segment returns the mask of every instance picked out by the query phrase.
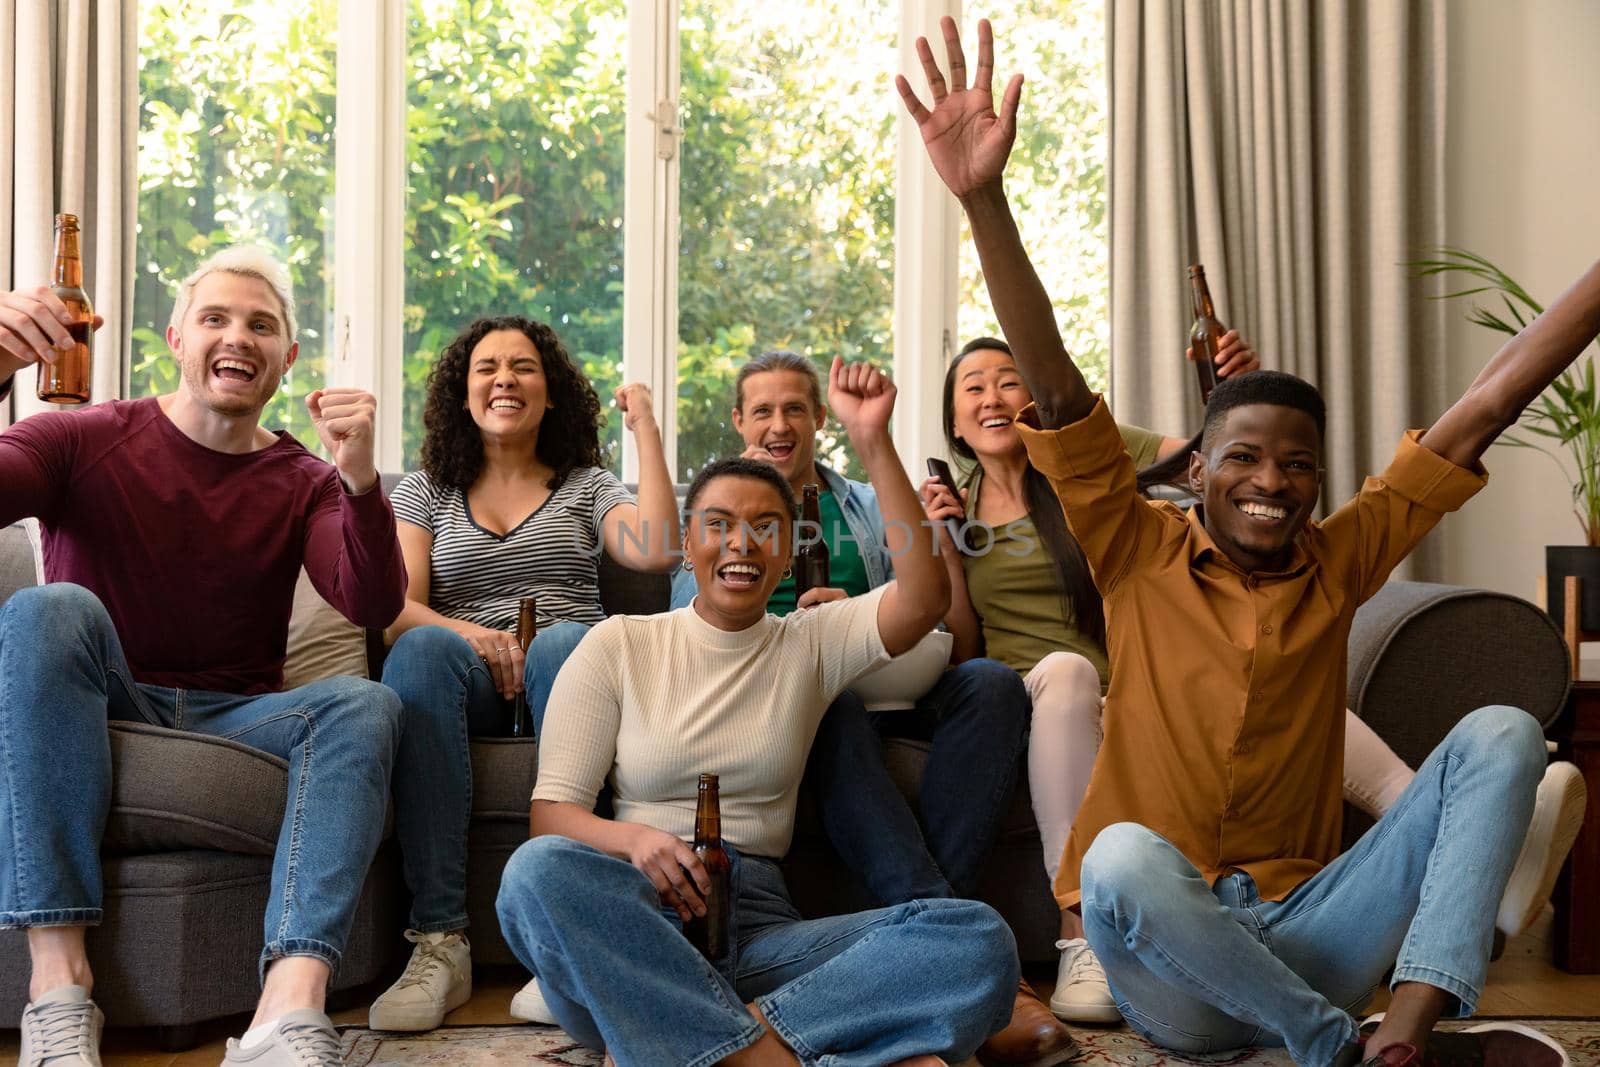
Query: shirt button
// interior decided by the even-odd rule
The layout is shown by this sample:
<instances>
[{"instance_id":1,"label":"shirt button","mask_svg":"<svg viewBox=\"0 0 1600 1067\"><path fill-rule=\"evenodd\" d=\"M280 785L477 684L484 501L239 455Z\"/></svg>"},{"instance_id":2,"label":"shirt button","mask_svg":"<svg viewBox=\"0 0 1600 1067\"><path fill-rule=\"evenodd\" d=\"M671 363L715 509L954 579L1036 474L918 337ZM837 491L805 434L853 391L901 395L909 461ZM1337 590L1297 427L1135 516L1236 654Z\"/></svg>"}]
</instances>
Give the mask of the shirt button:
<instances>
[{"instance_id":1,"label":"shirt button","mask_svg":"<svg viewBox=\"0 0 1600 1067\"><path fill-rule=\"evenodd\" d=\"M1241 742L1236 747L1236 753L1240 755L1247 755L1251 750L1251 745L1247 742Z\"/></svg>"},{"instance_id":2,"label":"shirt button","mask_svg":"<svg viewBox=\"0 0 1600 1067\"><path fill-rule=\"evenodd\" d=\"M1266 635L1269 635L1273 633L1273 628L1270 624L1266 624L1261 627L1261 632Z\"/></svg>"}]
</instances>

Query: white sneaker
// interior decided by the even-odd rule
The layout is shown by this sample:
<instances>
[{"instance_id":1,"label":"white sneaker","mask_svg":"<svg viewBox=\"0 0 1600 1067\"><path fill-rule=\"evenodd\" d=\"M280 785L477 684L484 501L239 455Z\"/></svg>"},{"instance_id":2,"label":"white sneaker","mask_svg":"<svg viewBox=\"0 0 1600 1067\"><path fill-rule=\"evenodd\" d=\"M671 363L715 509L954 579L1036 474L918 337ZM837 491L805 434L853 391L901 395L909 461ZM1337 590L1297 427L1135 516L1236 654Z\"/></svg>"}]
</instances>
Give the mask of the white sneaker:
<instances>
[{"instance_id":1,"label":"white sneaker","mask_svg":"<svg viewBox=\"0 0 1600 1067\"><path fill-rule=\"evenodd\" d=\"M1579 769L1569 762L1556 762L1549 765L1538 788L1535 809L1521 850L1508 882L1497 914L1496 925L1508 938L1521 934L1533 923L1550 897L1562 866L1576 839L1583 821L1586 802L1586 786Z\"/></svg>"},{"instance_id":2,"label":"white sneaker","mask_svg":"<svg viewBox=\"0 0 1600 1067\"><path fill-rule=\"evenodd\" d=\"M1057 941L1056 946L1062 953L1058 965L1057 982L1050 1001L1050 1010L1059 1018L1067 1022L1108 1024L1122 1022L1122 1017L1113 997L1100 962L1085 940L1080 938Z\"/></svg>"},{"instance_id":3,"label":"white sneaker","mask_svg":"<svg viewBox=\"0 0 1600 1067\"><path fill-rule=\"evenodd\" d=\"M542 1025L559 1025L550 1010L542 994L538 979L534 977L512 997L509 1012L515 1018Z\"/></svg>"},{"instance_id":4,"label":"white sneaker","mask_svg":"<svg viewBox=\"0 0 1600 1067\"><path fill-rule=\"evenodd\" d=\"M438 1028L448 1013L466 1003L472 996L472 973L469 943L461 933L422 933L408 929L404 936L416 945L401 977L373 1003L369 1012L369 1027L374 1030L393 1031L424 1031Z\"/></svg>"},{"instance_id":5,"label":"white sneaker","mask_svg":"<svg viewBox=\"0 0 1600 1067\"><path fill-rule=\"evenodd\" d=\"M21 1020L19 1067L101 1067L99 1047L104 1017L83 986L69 985L50 990L25 1007Z\"/></svg>"},{"instance_id":6,"label":"white sneaker","mask_svg":"<svg viewBox=\"0 0 1600 1067\"><path fill-rule=\"evenodd\" d=\"M239 1039L228 1039L223 1067L232 1064L249 1064L253 1067L343 1067L344 1062L339 1035L327 1015L314 1009L300 1009L286 1014L277 1020L266 1037L255 1043L246 1045Z\"/></svg>"}]
</instances>

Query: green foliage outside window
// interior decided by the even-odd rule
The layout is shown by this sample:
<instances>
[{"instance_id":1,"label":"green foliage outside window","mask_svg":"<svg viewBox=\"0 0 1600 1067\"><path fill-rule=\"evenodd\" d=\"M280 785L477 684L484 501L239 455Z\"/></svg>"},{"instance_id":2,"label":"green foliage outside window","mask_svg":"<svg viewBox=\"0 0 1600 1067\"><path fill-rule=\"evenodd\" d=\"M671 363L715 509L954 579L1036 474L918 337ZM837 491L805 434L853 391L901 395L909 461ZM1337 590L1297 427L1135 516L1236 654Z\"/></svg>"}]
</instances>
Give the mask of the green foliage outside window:
<instances>
[{"instance_id":1,"label":"green foliage outside window","mask_svg":"<svg viewBox=\"0 0 1600 1067\"><path fill-rule=\"evenodd\" d=\"M890 83L899 15L891 0L755 6L735 0L686 0L682 16L678 410L679 478L739 444L727 427L733 375L746 356L769 347L796 347L824 369L831 356L892 360L895 97ZM437 353L455 332L478 314L522 313L552 323L610 410L607 439L615 445L622 430L609 396L622 381L623 187L626 0L409 0L408 10L403 443L408 466L419 453L424 380ZM140 188L132 395L171 390L178 373L162 338L177 281L210 251L238 240L259 240L288 260L297 289L302 357L265 419L314 444L302 397L321 383L332 305L334 77L338 0L144 0L140 5ZM1091 369L1103 367L1105 318L1103 98L1103 35L1091 21L1101 16L1066 0L1031 0L1000 15L1001 71L1024 68L1031 79L1010 190L1074 348ZM974 269L963 268L962 293L981 318L987 304ZM820 451L835 462L849 461L838 435L829 434Z\"/></svg>"}]
</instances>

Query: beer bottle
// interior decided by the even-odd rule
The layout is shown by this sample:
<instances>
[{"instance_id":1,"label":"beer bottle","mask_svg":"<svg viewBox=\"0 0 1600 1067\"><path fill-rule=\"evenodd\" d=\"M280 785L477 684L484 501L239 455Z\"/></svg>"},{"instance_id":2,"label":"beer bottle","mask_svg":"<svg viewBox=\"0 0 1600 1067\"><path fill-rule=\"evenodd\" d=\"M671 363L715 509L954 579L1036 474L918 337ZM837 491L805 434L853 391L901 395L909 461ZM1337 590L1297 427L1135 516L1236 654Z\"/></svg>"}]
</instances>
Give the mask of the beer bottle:
<instances>
[{"instance_id":1,"label":"beer bottle","mask_svg":"<svg viewBox=\"0 0 1600 1067\"><path fill-rule=\"evenodd\" d=\"M802 544L802 538L797 538L794 562L795 591L797 600L809 589L828 587L830 583L830 553L822 533L820 510L820 487L814 483L806 483L802 490L802 532L811 542Z\"/></svg>"},{"instance_id":2,"label":"beer bottle","mask_svg":"<svg viewBox=\"0 0 1600 1067\"><path fill-rule=\"evenodd\" d=\"M38 366L37 395L40 400L61 404L86 403L90 396L92 357L93 310L89 298L82 287L83 274L79 243L79 219L74 214L56 214L54 223L55 241L52 291L66 306L74 320L67 328L75 343L71 351L61 353L53 364L41 362Z\"/></svg>"},{"instance_id":3,"label":"beer bottle","mask_svg":"<svg viewBox=\"0 0 1600 1067\"><path fill-rule=\"evenodd\" d=\"M536 635L536 597L528 596L519 599L517 630L517 641L525 656ZM534 733L531 711L527 701L525 686L520 679L512 712L511 736L517 738L532 737Z\"/></svg>"},{"instance_id":4,"label":"beer bottle","mask_svg":"<svg viewBox=\"0 0 1600 1067\"><path fill-rule=\"evenodd\" d=\"M722 842L720 827L719 778L717 774L703 773L699 776L697 810L692 848L707 873L711 886L710 891L703 894L706 911L705 917L694 917L684 924L684 935L704 957L715 963L723 959L730 950L730 885L731 859Z\"/></svg>"},{"instance_id":5,"label":"beer bottle","mask_svg":"<svg viewBox=\"0 0 1600 1067\"><path fill-rule=\"evenodd\" d=\"M1194 361L1203 403L1207 401L1218 380L1215 358L1219 350L1221 339L1228 329L1216 317L1203 266L1195 264L1188 268L1195 319L1190 336L1190 345L1195 357Z\"/></svg>"}]
</instances>

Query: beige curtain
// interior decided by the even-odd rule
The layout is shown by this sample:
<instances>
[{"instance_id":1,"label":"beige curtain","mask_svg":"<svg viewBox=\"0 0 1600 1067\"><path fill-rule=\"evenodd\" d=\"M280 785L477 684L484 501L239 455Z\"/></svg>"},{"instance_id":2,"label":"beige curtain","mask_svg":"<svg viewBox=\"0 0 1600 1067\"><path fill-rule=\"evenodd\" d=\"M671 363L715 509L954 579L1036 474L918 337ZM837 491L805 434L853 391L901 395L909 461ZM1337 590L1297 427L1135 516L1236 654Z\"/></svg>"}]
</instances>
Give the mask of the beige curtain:
<instances>
[{"instance_id":1,"label":"beige curtain","mask_svg":"<svg viewBox=\"0 0 1600 1067\"><path fill-rule=\"evenodd\" d=\"M1366 474L1383 469L1404 429L1435 419L1444 406L1443 307L1426 297L1404 264L1443 240L1446 0L1111 0L1109 25L1112 374L1115 411L1123 419L1168 431L1197 429L1201 411L1192 373L1181 358L1191 314L1185 267L1203 261L1222 321L1241 330L1261 353L1263 365L1301 375L1321 387L1328 404L1326 509L1348 500Z\"/></svg>"},{"instance_id":2,"label":"beige curtain","mask_svg":"<svg viewBox=\"0 0 1600 1067\"><path fill-rule=\"evenodd\" d=\"M78 214L82 222L85 287L107 324L95 337L93 401L122 396L130 341L136 202L136 142L138 115L135 0L0 0L0 291L47 282L52 260L52 219L57 211ZM9 406L0 403L0 425L44 408L34 397L33 372L19 373Z\"/></svg>"}]
</instances>

